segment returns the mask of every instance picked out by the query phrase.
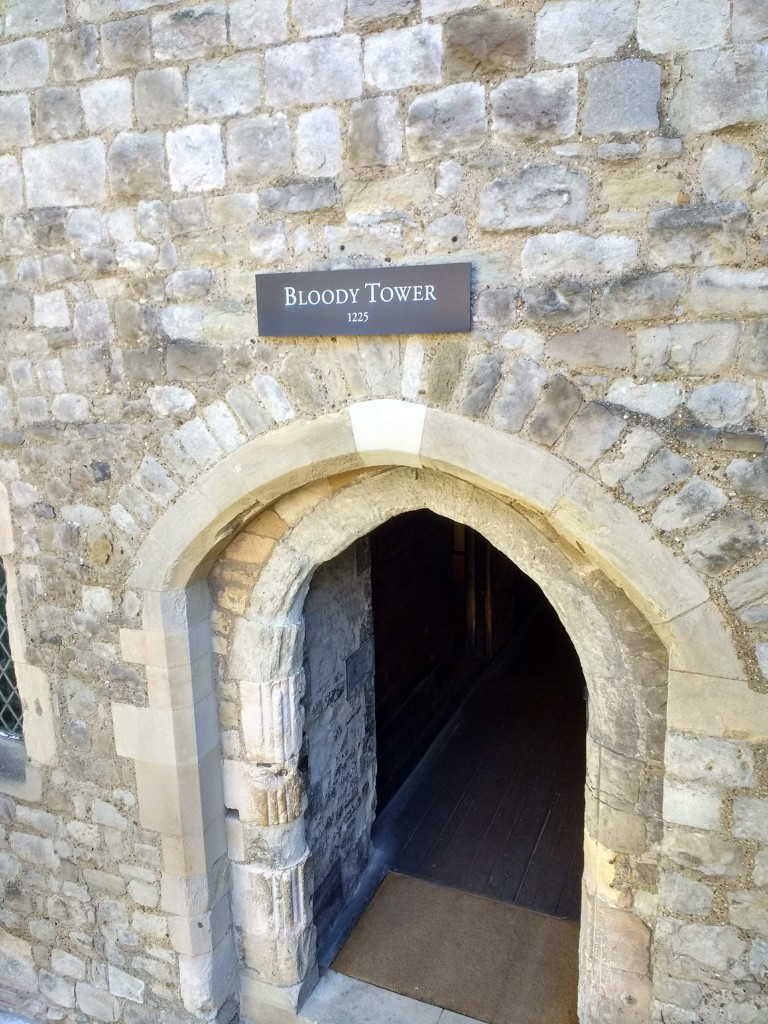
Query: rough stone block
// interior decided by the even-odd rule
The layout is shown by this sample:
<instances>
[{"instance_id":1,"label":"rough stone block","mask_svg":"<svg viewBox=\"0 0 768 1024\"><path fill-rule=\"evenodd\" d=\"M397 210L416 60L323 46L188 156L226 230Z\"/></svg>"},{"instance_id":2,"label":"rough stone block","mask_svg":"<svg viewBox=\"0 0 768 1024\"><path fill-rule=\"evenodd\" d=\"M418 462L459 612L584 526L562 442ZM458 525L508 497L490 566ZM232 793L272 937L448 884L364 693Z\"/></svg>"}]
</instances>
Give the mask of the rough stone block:
<instances>
[{"instance_id":1,"label":"rough stone block","mask_svg":"<svg viewBox=\"0 0 768 1024\"><path fill-rule=\"evenodd\" d=\"M666 778L664 783L663 812L665 821L703 830L719 831L721 827L720 814L722 799L721 791L692 783L682 782L672 778Z\"/></svg>"},{"instance_id":2,"label":"rough stone block","mask_svg":"<svg viewBox=\"0 0 768 1024\"><path fill-rule=\"evenodd\" d=\"M74 88L47 88L36 91L36 126L39 133L54 141L69 138L79 133L82 123L82 110L78 90Z\"/></svg>"},{"instance_id":3,"label":"rough stone block","mask_svg":"<svg viewBox=\"0 0 768 1024\"><path fill-rule=\"evenodd\" d=\"M740 326L737 321L705 321L701 322L680 323L637 331L637 370L639 374L650 377L671 374L706 376L717 373L734 362L738 353Z\"/></svg>"},{"instance_id":4,"label":"rough stone block","mask_svg":"<svg viewBox=\"0 0 768 1024\"><path fill-rule=\"evenodd\" d=\"M572 278L596 281L627 272L637 260L637 244L630 238L618 235L605 235L595 238L572 232L561 232L534 236L525 244L522 255L522 267L525 278L529 280Z\"/></svg>"},{"instance_id":5,"label":"rough stone block","mask_svg":"<svg viewBox=\"0 0 768 1024\"><path fill-rule=\"evenodd\" d=\"M178 68L163 68L140 71L135 77L134 92L137 124L141 129L164 125L172 125L184 119L186 108L183 78Z\"/></svg>"},{"instance_id":6,"label":"rough stone block","mask_svg":"<svg viewBox=\"0 0 768 1024\"><path fill-rule=\"evenodd\" d=\"M260 196L260 206L266 210L275 210L288 213L309 212L319 209L324 209L332 207L338 203L339 195L335 183L307 183L267 189Z\"/></svg>"},{"instance_id":7,"label":"rough stone block","mask_svg":"<svg viewBox=\"0 0 768 1024\"><path fill-rule=\"evenodd\" d=\"M423 160L438 156L463 152L476 148L484 142L487 134L487 121L485 111L485 91L482 86L472 83L464 83L451 86L439 91L422 95L412 102L408 110L406 134L409 155L411 160Z\"/></svg>"},{"instance_id":8,"label":"rough stone block","mask_svg":"<svg viewBox=\"0 0 768 1024\"><path fill-rule=\"evenodd\" d=\"M708 140L703 147L700 165L700 180L705 195L712 202L726 201L739 199L754 183L757 168L754 154L748 147L726 141L716 137Z\"/></svg>"},{"instance_id":9,"label":"rough stone block","mask_svg":"<svg viewBox=\"0 0 768 1024\"><path fill-rule=\"evenodd\" d=\"M445 67L448 81L463 81L525 70L531 62L531 20L529 16L520 16L508 11L493 9L486 9L457 15L446 22L444 31L445 39Z\"/></svg>"},{"instance_id":10,"label":"rough stone block","mask_svg":"<svg viewBox=\"0 0 768 1024\"><path fill-rule=\"evenodd\" d=\"M0 92L14 92L37 88L45 84L49 73L49 61L47 44L41 39L23 39L0 47Z\"/></svg>"},{"instance_id":11,"label":"rough stone block","mask_svg":"<svg viewBox=\"0 0 768 1024\"><path fill-rule=\"evenodd\" d=\"M95 138L81 141L63 142L27 149L23 152L22 161L26 183L28 204L31 208L59 206L99 205L105 196L106 162L103 143Z\"/></svg>"},{"instance_id":12,"label":"rough stone block","mask_svg":"<svg viewBox=\"0 0 768 1024\"><path fill-rule=\"evenodd\" d=\"M742 270L727 268L720 269L714 268L694 275L689 298L690 307L694 312L705 315L759 316L768 314L768 270Z\"/></svg>"},{"instance_id":13,"label":"rough stone block","mask_svg":"<svg viewBox=\"0 0 768 1024\"><path fill-rule=\"evenodd\" d=\"M404 16L413 13L416 7L417 0L348 0L347 7L347 15L351 22L358 25L365 25L373 21L383 21L390 18Z\"/></svg>"},{"instance_id":14,"label":"rough stone block","mask_svg":"<svg viewBox=\"0 0 768 1024\"><path fill-rule=\"evenodd\" d=\"M590 468L600 457L613 446L621 435L626 425L622 414L598 403L594 402L587 405L569 425L559 446L559 454L586 469Z\"/></svg>"},{"instance_id":15,"label":"rough stone block","mask_svg":"<svg viewBox=\"0 0 768 1024\"><path fill-rule=\"evenodd\" d=\"M36 327L55 329L62 329L70 326L70 319L65 292L58 290L35 296L34 301L34 321Z\"/></svg>"},{"instance_id":16,"label":"rough stone block","mask_svg":"<svg viewBox=\"0 0 768 1024\"><path fill-rule=\"evenodd\" d=\"M196 7L179 9L155 15L152 19L152 38L154 55L157 60L181 60L208 57L227 45L226 10L225 5L205 5Z\"/></svg>"},{"instance_id":17,"label":"rough stone block","mask_svg":"<svg viewBox=\"0 0 768 1024\"><path fill-rule=\"evenodd\" d=\"M360 57L360 40L357 36L346 35L337 38L321 39L279 47L267 51L265 61L266 99L271 106L278 108L300 104L315 105L360 97L362 89L362 73Z\"/></svg>"},{"instance_id":18,"label":"rough stone block","mask_svg":"<svg viewBox=\"0 0 768 1024\"><path fill-rule=\"evenodd\" d=\"M760 936L765 936L768 931L768 893L763 892L740 891L729 894L729 919L736 927ZM755 1007L756 1011L752 1019L758 1023L765 1007L761 1008Z\"/></svg>"},{"instance_id":19,"label":"rough stone block","mask_svg":"<svg viewBox=\"0 0 768 1024\"><path fill-rule=\"evenodd\" d=\"M668 871L663 873L659 893L660 903L674 912L688 916L707 916L712 909L714 894L711 887L675 872Z\"/></svg>"},{"instance_id":20,"label":"rough stone block","mask_svg":"<svg viewBox=\"0 0 768 1024\"><path fill-rule=\"evenodd\" d=\"M609 389L606 399L610 403L620 405L634 412L660 419L669 416L683 403L683 390L677 383L653 382L638 384L630 379L615 381Z\"/></svg>"},{"instance_id":21,"label":"rough stone block","mask_svg":"<svg viewBox=\"0 0 768 1024\"><path fill-rule=\"evenodd\" d=\"M623 483L624 491L634 505L641 506L646 505L657 498L663 490L691 476L693 472L693 467L690 461L664 447L650 458L647 464L627 478Z\"/></svg>"},{"instance_id":22,"label":"rough stone block","mask_svg":"<svg viewBox=\"0 0 768 1024\"><path fill-rule=\"evenodd\" d=\"M768 457L754 459L736 459L729 464L726 471L728 479L733 487L741 493L762 498L768 498Z\"/></svg>"},{"instance_id":23,"label":"rough stone block","mask_svg":"<svg viewBox=\"0 0 768 1024\"><path fill-rule=\"evenodd\" d=\"M630 38L635 28L635 4L630 0L549 0L542 7L537 19L536 50L538 57L556 64L569 64L587 59L612 57Z\"/></svg>"},{"instance_id":24,"label":"rough stone block","mask_svg":"<svg viewBox=\"0 0 768 1024\"><path fill-rule=\"evenodd\" d=\"M701 478L695 477L685 484L678 494L668 497L661 502L652 518L653 526L662 531L683 530L692 528L700 525L727 505L727 498L719 488Z\"/></svg>"},{"instance_id":25,"label":"rough stone block","mask_svg":"<svg viewBox=\"0 0 768 1024\"><path fill-rule=\"evenodd\" d=\"M81 89L81 99L87 127L91 131L97 133L109 130L131 129L133 121L133 105L131 85L127 78L112 78L90 84Z\"/></svg>"},{"instance_id":26,"label":"rough stone block","mask_svg":"<svg viewBox=\"0 0 768 1024\"><path fill-rule=\"evenodd\" d=\"M501 378L501 371L503 356L500 352L478 354L472 359L468 368L462 401L460 406L461 412L465 415L477 417L483 414L487 408L495 389Z\"/></svg>"},{"instance_id":27,"label":"rough stone block","mask_svg":"<svg viewBox=\"0 0 768 1024\"><path fill-rule=\"evenodd\" d=\"M589 320L592 298L591 286L582 282L567 279L553 285L545 284L534 286L524 289L523 298L527 315L535 322L561 326L579 323Z\"/></svg>"},{"instance_id":28,"label":"rough stone block","mask_svg":"<svg viewBox=\"0 0 768 1024\"><path fill-rule=\"evenodd\" d=\"M57 34L53 41L51 66L53 77L61 81L78 81L97 76L101 70L98 28L94 25L84 25L70 32Z\"/></svg>"},{"instance_id":29,"label":"rough stone block","mask_svg":"<svg viewBox=\"0 0 768 1024\"><path fill-rule=\"evenodd\" d=\"M714 384L694 389L686 405L698 420L714 427L734 426L743 422L754 410L757 404L754 387L737 382L721 380Z\"/></svg>"},{"instance_id":30,"label":"rough stone block","mask_svg":"<svg viewBox=\"0 0 768 1024\"><path fill-rule=\"evenodd\" d=\"M679 265L708 266L726 263L740 263L746 258L746 233L749 221L749 212L743 203L720 203L700 206L684 206L658 211L652 214L649 221L649 232L651 244L651 257L664 265Z\"/></svg>"},{"instance_id":31,"label":"rough stone block","mask_svg":"<svg viewBox=\"0 0 768 1024\"><path fill-rule=\"evenodd\" d=\"M340 173L342 162L341 122L338 112L331 107L319 107L299 116L296 131L296 164L299 172L311 177L334 177Z\"/></svg>"},{"instance_id":32,"label":"rough stone block","mask_svg":"<svg viewBox=\"0 0 768 1024\"><path fill-rule=\"evenodd\" d=\"M584 173L555 166L534 166L523 169L514 179L496 179L481 192L479 224L484 230L503 231L532 227L572 225L586 221L588 213L588 179Z\"/></svg>"},{"instance_id":33,"label":"rough stone block","mask_svg":"<svg viewBox=\"0 0 768 1024\"><path fill-rule=\"evenodd\" d=\"M557 375L548 380L528 427L529 436L536 442L550 447L559 439L569 422L578 411L582 403L582 397L577 387L565 377Z\"/></svg>"},{"instance_id":34,"label":"rough stone block","mask_svg":"<svg viewBox=\"0 0 768 1024\"><path fill-rule=\"evenodd\" d=\"M684 544L684 551L694 565L708 575L717 575L733 567L746 558L755 554L765 543L765 535L756 522L741 510L733 509L725 512L714 524L688 539Z\"/></svg>"},{"instance_id":35,"label":"rough stone block","mask_svg":"<svg viewBox=\"0 0 768 1024\"><path fill-rule=\"evenodd\" d=\"M148 66L151 62L150 37L150 19L144 15L123 20L105 23L101 29L102 53L105 68L112 71Z\"/></svg>"},{"instance_id":36,"label":"rough stone block","mask_svg":"<svg viewBox=\"0 0 768 1024\"><path fill-rule=\"evenodd\" d=\"M0 96L0 124L2 124L2 134L0 134L0 152L7 152L14 148L31 145L33 140L29 99L21 93L8 96Z\"/></svg>"},{"instance_id":37,"label":"rough stone block","mask_svg":"<svg viewBox=\"0 0 768 1024\"><path fill-rule=\"evenodd\" d=\"M230 5L230 27L232 42L237 48L246 49L284 41L288 35L288 0L235 0Z\"/></svg>"},{"instance_id":38,"label":"rough stone block","mask_svg":"<svg viewBox=\"0 0 768 1024\"><path fill-rule=\"evenodd\" d=\"M752 42L768 38L768 9L762 0L732 0L732 29L734 41Z\"/></svg>"},{"instance_id":39,"label":"rough stone block","mask_svg":"<svg viewBox=\"0 0 768 1024\"><path fill-rule=\"evenodd\" d=\"M672 273L660 273L628 277L606 287L602 296L601 314L604 319L616 322L662 319L673 315L681 294L681 285L677 277Z\"/></svg>"},{"instance_id":40,"label":"rough stone block","mask_svg":"<svg viewBox=\"0 0 768 1024\"><path fill-rule=\"evenodd\" d=\"M477 299L476 322L497 327L507 327L517 323L517 311L516 306L518 295L517 289L510 287L508 288L488 288L481 291Z\"/></svg>"},{"instance_id":41,"label":"rough stone block","mask_svg":"<svg viewBox=\"0 0 768 1024\"><path fill-rule=\"evenodd\" d=\"M630 337L624 329L595 326L577 332L561 333L554 336L547 342L547 352L554 361L562 363L575 370L596 369L618 369L625 370L631 368L633 359Z\"/></svg>"},{"instance_id":42,"label":"rough stone block","mask_svg":"<svg viewBox=\"0 0 768 1024\"><path fill-rule=\"evenodd\" d=\"M438 25L422 24L413 27L392 30L367 37L365 43L364 70L366 83L383 92L416 86L436 85L441 83L442 47L442 32Z\"/></svg>"},{"instance_id":43,"label":"rough stone block","mask_svg":"<svg viewBox=\"0 0 768 1024\"><path fill-rule=\"evenodd\" d=\"M66 0L14 0L10 0L6 8L5 21L5 36L33 35L39 35L52 29L59 28L66 23Z\"/></svg>"},{"instance_id":44,"label":"rough stone block","mask_svg":"<svg viewBox=\"0 0 768 1024\"><path fill-rule=\"evenodd\" d=\"M291 7L291 14L293 22L301 35L308 36L314 36L327 35L340 32L343 28L346 4L346 0L327 0L323 4L318 4L313 0L292 0Z\"/></svg>"},{"instance_id":45,"label":"rough stone block","mask_svg":"<svg viewBox=\"0 0 768 1024\"><path fill-rule=\"evenodd\" d=\"M631 59L597 66L587 72L587 82L583 129L587 136L612 133L631 133L658 129L659 124L658 105L660 100L661 68L655 63L637 59Z\"/></svg>"},{"instance_id":46,"label":"rough stone block","mask_svg":"<svg viewBox=\"0 0 768 1024\"><path fill-rule=\"evenodd\" d=\"M751 840L756 840L762 843L768 843L768 799L756 797L738 797L734 799L733 812L734 820L733 833L736 837Z\"/></svg>"},{"instance_id":47,"label":"rough stone block","mask_svg":"<svg viewBox=\"0 0 768 1024\"><path fill-rule=\"evenodd\" d=\"M436 219L429 224L425 233L428 251L460 251L466 246L468 235L467 219L453 215L447 215Z\"/></svg>"},{"instance_id":48,"label":"rough stone block","mask_svg":"<svg viewBox=\"0 0 768 1024\"><path fill-rule=\"evenodd\" d=\"M495 423L504 429L516 433L520 431L536 403L542 388L548 377L547 371L530 357L521 357L513 363L499 388L499 392L493 408L493 418Z\"/></svg>"},{"instance_id":49,"label":"rough stone block","mask_svg":"<svg viewBox=\"0 0 768 1024\"><path fill-rule=\"evenodd\" d=\"M689 54L682 61L682 79L675 90L670 108L670 121L677 130L684 134L708 133L731 125L764 122L768 114L768 97L764 85L768 69L768 47L757 45L743 45L727 49L714 48Z\"/></svg>"},{"instance_id":50,"label":"rough stone block","mask_svg":"<svg viewBox=\"0 0 768 1024\"><path fill-rule=\"evenodd\" d=\"M258 264L262 266L272 264L283 258L288 253L288 243L283 222L272 224L265 224L256 222L250 225L249 233L250 237L250 253L256 260Z\"/></svg>"},{"instance_id":51,"label":"rough stone block","mask_svg":"<svg viewBox=\"0 0 768 1024\"><path fill-rule=\"evenodd\" d=\"M16 159L11 156L0 156L0 213L7 216L18 214L23 208L24 201L23 192L23 182L21 170Z\"/></svg>"},{"instance_id":52,"label":"rough stone block","mask_svg":"<svg viewBox=\"0 0 768 1024\"><path fill-rule=\"evenodd\" d=\"M166 140L170 181L172 191L179 192L188 190L194 192L208 191L223 188L225 179L225 172L220 125L193 125L168 133Z\"/></svg>"},{"instance_id":53,"label":"rough stone block","mask_svg":"<svg viewBox=\"0 0 768 1024\"><path fill-rule=\"evenodd\" d=\"M77 1006L83 1013L107 1024L113 1024L120 1019L120 1005L117 999L111 993L85 982L78 982L76 986Z\"/></svg>"},{"instance_id":54,"label":"rough stone block","mask_svg":"<svg viewBox=\"0 0 768 1024\"><path fill-rule=\"evenodd\" d=\"M287 120L283 114L270 115L260 115L253 119L229 122L226 141L229 184L236 186L248 186L261 183L292 170L292 150L291 135Z\"/></svg>"},{"instance_id":55,"label":"rough stone block","mask_svg":"<svg viewBox=\"0 0 768 1024\"><path fill-rule=\"evenodd\" d=\"M403 145L398 100L394 97L374 97L352 105L349 126L349 161L352 166L389 166L397 162L402 154Z\"/></svg>"},{"instance_id":56,"label":"rough stone block","mask_svg":"<svg viewBox=\"0 0 768 1024\"><path fill-rule=\"evenodd\" d=\"M114 197L123 199L144 198L163 191L166 187L165 152L162 135L158 133L147 133L143 134L123 133L116 137L108 152L108 163L111 189Z\"/></svg>"},{"instance_id":57,"label":"rough stone block","mask_svg":"<svg viewBox=\"0 0 768 1024\"><path fill-rule=\"evenodd\" d=\"M726 841L711 833L690 831L672 826L665 831L664 842L664 854L677 864L710 876L729 877L738 877L742 870L742 853L738 844Z\"/></svg>"},{"instance_id":58,"label":"rough stone block","mask_svg":"<svg viewBox=\"0 0 768 1024\"><path fill-rule=\"evenodd\" d=\"M754 755L750 747L745 744L703 737L689 737L671 732L667 738L665 757L668 770L678 777L690 781L707 781L713 784L737 788L755 786Z\"/></svg>"},{"instance_id":59,"label":"rough stone block","mask_svg":"<svg viewBox=\"0 0 768 1024\"><path fill-rule=\"evenodd\" d=\"M259 72L259 62L255 54L245 54L218 61L193 64L188 71L187 80L189 95L189 112L192 117L221 117L250 113L260 105Z\"/></svg>"},{"instance_id":60,"label":"rough stone block","mask_svg":"<svg viewBox=\"0 0 768 1024\"><path fill-rule=\"evenodd\" d=\"M578 75L575 69L570 68L559 71L546 71L504 81L491 94L493 113L493 126L501 135L543 140L568 138L575 133L578 109Z\"/></svg>"},{"instance_id":61,"label":"rough stone block","mask_svg":"<svg viewBox=\"0 0 768 1024\"><path fill-rule=\"evenodd\" d=\"M677 0L640 0L637 19L637 37L640 48L653 53L682 52L719 46L725 43L729 27L729 9L718 0L687 0L683 5Z\"/></svg>"}]
</instances>

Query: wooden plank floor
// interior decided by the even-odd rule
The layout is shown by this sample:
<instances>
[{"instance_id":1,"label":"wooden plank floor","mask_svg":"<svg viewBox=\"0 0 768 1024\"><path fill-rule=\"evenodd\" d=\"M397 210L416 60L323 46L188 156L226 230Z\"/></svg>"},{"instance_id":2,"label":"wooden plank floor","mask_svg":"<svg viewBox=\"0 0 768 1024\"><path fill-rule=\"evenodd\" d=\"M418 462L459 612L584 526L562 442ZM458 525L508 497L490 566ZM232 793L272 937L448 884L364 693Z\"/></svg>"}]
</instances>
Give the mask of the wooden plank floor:
<instances>
[{"instance_id":1,"label":"wooden plank floor","mask_svg":"<svg viewBox=\"0 0 768 1024\"><path fill-rule=\"evenodd\" d=\"M395 799L374 826L374 843L386 840L394 870L569 919L579 920L583 836L586 720L583 677L574 649L549 606L534 614L520 637L495 660L468 698L449 738L428 754L420 769L421 782L405 801Z\"/></svg>"}]
</instances>

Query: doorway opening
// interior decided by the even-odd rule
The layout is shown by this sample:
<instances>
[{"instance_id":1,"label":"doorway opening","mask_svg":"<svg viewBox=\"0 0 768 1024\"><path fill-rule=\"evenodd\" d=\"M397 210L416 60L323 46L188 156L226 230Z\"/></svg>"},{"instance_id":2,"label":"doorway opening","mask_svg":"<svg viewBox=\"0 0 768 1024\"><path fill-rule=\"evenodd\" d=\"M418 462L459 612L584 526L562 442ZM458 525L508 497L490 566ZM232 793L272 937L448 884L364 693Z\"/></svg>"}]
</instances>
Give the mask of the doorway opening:
<instances>
[{"instance_id":1,"label":"doorway opening","mask_svg":"<svg viewBox=\"0 0 768 1024\"><path fill-rule=\"evenodd\" d=\"M316 571L305 604L305 737L302 764L308 781L307 835L314 868L314 912L320 965L345 969L347 944L339 961L333 959L382 879L395 875L426 886L426 904L440 903L441 893L462 893L570 923L579 919L583 857L586 712L584 677L568 635L537 585L477 532L424 509L396 516ZM559 969L575 1014L578 957L573 924ZM468 904L462 912L493 918L490 903ZM478 971L468 962L466 979L457 979L464 991ZM418 986L404 979L398 991ZM431 1002L429 994L406 992Z\"/></svg>"}]
</instances>

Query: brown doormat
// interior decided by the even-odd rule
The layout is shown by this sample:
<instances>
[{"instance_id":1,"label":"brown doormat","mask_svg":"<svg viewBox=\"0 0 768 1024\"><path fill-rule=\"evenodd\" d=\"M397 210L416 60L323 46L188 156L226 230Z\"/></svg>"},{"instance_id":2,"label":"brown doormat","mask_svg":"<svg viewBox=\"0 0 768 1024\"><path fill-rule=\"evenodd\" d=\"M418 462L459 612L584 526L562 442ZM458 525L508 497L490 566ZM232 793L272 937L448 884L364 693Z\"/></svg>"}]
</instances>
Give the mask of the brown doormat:
<instances>
[{"instance_id":1,"label":"brown doormat","mask_svg":"<svg viewBox=\"0 0 768 1024\"><path fill-rule=\"evenodd\" d=\"M578 924L400 874L389 873L332 965L334 970L369 983L492 1024L577 1024L576 999L578 976Z\"/></svg>"}]
</instances>

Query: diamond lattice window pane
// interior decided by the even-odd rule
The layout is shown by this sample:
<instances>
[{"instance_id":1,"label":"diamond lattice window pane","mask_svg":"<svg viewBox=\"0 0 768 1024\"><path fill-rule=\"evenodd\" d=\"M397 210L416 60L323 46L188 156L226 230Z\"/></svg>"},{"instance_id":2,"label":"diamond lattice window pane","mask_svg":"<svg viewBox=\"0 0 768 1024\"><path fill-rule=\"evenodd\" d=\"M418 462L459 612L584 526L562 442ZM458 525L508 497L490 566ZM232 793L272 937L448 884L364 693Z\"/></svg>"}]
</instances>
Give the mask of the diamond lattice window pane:
<instances>
[{"instance_id":1,"label":"diamond lattice window pane","mask_svg":"<svg viewBox=\"0 0 768 1024\"><path fill-rule=\"evenodd\" d=\"M6 612L6 580L4 568L0 561L0 734L20 737L22 733L22 710L9 643Z\"/></svg>"}]
</instances>

